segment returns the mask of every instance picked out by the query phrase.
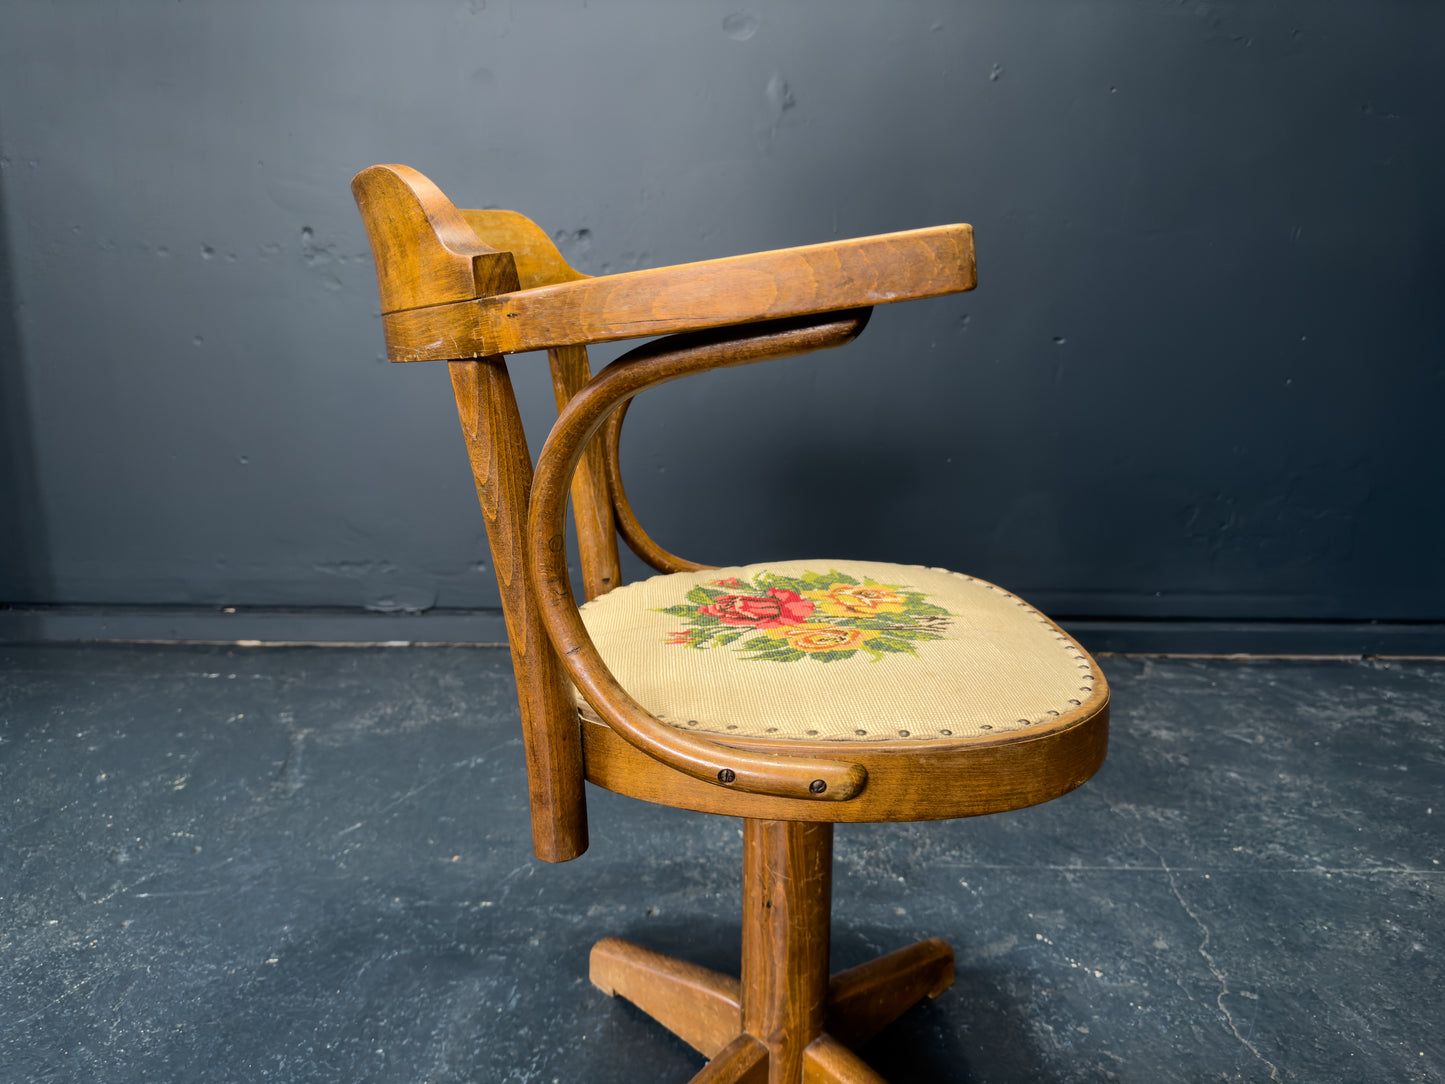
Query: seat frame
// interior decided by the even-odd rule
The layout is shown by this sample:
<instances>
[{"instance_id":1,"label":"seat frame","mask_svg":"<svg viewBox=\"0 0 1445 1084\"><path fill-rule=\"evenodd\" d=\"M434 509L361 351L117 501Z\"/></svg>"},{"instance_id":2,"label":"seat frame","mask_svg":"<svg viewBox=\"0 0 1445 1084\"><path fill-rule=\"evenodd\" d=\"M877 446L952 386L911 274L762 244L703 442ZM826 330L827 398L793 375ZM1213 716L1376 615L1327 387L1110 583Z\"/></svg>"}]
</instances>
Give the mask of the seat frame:
<instances>
[{"instance_id":1,"label":"seat frame","mask_svg":"<svg viewBox=\"0 0 1445 1084\"><path fill-rule=\"evenodd\" d=\"M1109 692L1101 674L1082 704L1044 724L1000 735L923 743L836 743L711 738L678 730L655 718L616 681L592 643L575 601L566 565L565 505L572 499L585 597L594 598L619 584L618 533L652 568L671 573L710 567L672 555L646 535L627 501L619 464L620 432L628 405L644 389L700 372L838 347L864 330L872 305L970 290L976 284L971 227L948 226L594 278L570 268L542 229L514 211L458 210L425 176L403 165L365 169L352 183L375 259L388 355L392 361L447 360L502 599L522 715L535 853L544 861L569 861L588 847L583 780L645 800L744 818L743 974L739 981L610 937L591 950L591 980L606 993L630 999L711 1060L694 1082L880 1082L852 1050L918 1000L940 994L953 980L953 952L942 940L926 940L828 978L833 823L970 816L1036 805L1078 787L1098 769L1106 753ZM503 355L546 348L559 414L534 469ZM667 335L633 350L593 377L585 351L589 343ZM1078 647L1062 630L1034 611L1055 635Z\"/></svg>"}]
</instances>

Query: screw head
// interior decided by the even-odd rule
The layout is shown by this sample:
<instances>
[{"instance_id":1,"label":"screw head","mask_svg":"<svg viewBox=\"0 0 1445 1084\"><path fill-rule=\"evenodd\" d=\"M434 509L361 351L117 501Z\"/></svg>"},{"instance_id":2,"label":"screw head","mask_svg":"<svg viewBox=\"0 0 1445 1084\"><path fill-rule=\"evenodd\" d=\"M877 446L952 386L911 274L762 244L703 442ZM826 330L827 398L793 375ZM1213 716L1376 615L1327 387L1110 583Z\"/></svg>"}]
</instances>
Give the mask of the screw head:
<instances>
[{"instance_id":1,"label":"screw head","mask_svg":"<svg viewBox=\"0 0 1445 1084\"><path fill-rule=\"evenodd\" d=\"M815 779L809 785L809 789L812 794L821 794L825 792L827 788L826 782L822 779Z\"/></svg>"},{"instance_id":2,"label":"screw head","mask_svg":"<svg viewBox=\"0 0 1445 1084\"><path fill-rule=\"evenodd\" d=\"M736 777L735 773L732 769L724 768L719 771L718 776L719 781L725 784L730 784L734 782Z\"/></svg>"}]
</instances>

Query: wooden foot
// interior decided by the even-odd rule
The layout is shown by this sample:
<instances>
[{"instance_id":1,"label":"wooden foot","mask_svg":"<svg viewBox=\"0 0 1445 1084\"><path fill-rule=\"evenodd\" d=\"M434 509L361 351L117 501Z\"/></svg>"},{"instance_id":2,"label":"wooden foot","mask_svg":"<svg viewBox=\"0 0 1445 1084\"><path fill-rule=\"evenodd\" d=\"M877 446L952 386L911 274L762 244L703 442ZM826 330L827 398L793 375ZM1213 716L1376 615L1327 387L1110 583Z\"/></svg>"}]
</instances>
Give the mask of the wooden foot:
<instances>
[{"instance_id":1,"label":"wooden foot","mask_svg":"<svg viewBox=\"0 0 1445 1084\"><path fill-rule=\"evenodd\" d=\"M946 942L933 938L916 943L835 975L828 985L827 1030L851 1047L861 1046L923 997L936 997L954 982L954 952Z\"/></svg>"},{"instance_id":2,"label":"wooden foot","mask_svg":"<svg viewBox=\"0 0 1445 1084\"><path fill-rule=\"evenodd\" d=\"M802 1084L887 1084L884 1078L875 1072L854 1053L831 1036L824 1032L806 1049L803 1066Z\"/></svg>"},{"instance_id":3,"label":"wooden foot","mask_svg":"<svg viewBox=\"0 0 1445 1084\"><path fill-rule=\"evenodd\" d=\"M754 1038L744 1034L737 1037L713 1058L703 1070L692 1078L690 1084L768 1084L768 1054L766 1048Z\"/></svg>"},{"instance_id":4,"label":"wooden foot","mask_svg":"<svg viewBox=\"0 0 1445 1084\"><path fill-rule=\"evenodd\" d=\"M833 825L747 819L744 830L743 943L741 981L612 937L596 943L591 954L591 979L605 994L625 997L711 1060L691 1084L887 1084L848 1048L862 1044L922 997L938 995L954 981L952 948L938 939L925 940L828 979Z\"/></svg>"},{"instance_id":5,"label":"wooden foot","mask_svg":"<svg viewBox=\"0 0 1445 1084\"><path fill-rule=\"evenodd\" d=\"M606 938L596 943L590 953L590 980L608 996L622 996L709 1058L718 1055L743 1032L738 980L690 963L667 956L617 938Z\"/></svg>"}]
</instances>

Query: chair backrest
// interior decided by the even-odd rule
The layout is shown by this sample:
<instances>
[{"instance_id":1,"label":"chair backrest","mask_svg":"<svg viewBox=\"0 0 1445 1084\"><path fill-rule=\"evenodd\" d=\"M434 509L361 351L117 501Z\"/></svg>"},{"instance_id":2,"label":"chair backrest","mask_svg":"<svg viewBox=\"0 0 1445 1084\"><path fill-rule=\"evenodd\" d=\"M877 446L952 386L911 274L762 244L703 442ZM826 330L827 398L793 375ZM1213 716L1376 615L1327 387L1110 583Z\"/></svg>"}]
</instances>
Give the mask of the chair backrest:
<instances>
[{"instance_id":1,"label":"chair backrest","mask_svg":"<svg viewBox=\"0 0 1445 1084\"><path fill-rule=\"evenodd\" d=\"M499 585L514 664L527 757L535 852L546 861L562 861L581 855L588 843L576 703L527 591L523 545L533 466L503 356L451 360L451 377ZM425 175L402 165L381 165L360 172L351 184L374 255L383 316L587 277L571 268L544 232L524 216L505 210L459 210ZM572 491L586 594L594 598L618 583L617 542L600 451L590 449L584 469L578 470ZM591 376L584 345L566 345L548 351L559 410ZM397 341L388 333L388 347L395 359Z\"/></svg>"}]
</instances>

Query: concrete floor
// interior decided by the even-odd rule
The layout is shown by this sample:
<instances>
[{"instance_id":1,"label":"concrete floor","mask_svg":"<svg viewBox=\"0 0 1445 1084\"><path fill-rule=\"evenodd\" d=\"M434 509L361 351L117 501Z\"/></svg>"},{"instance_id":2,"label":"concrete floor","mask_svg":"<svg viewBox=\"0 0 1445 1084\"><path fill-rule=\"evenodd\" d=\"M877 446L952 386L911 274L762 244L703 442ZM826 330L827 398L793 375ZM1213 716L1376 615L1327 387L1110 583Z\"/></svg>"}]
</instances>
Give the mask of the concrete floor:
<instances>
[{"instance_id":1,"label":"concrete floor","mask_svg":"<svg viewBox=\"0 0 1445 1084\"><path fill-rule=\"evenodd\" d=\"M602 997L586 981L586 950L597 937L616 933L723 970L737 968L740 822L667 810L592 790L593 849L578 862L549 867L530 858L511 668L502 650L457 648L322 649L94 645L4 647L0 659L0 1081L468 1081L685 1082L702 1060L627 1004ZM1445 855L1445 665L1434 663L1151 660L1105 659L1115 696L1111 759L1090 785L1047 806L974 821L838 828L834 964L845 967L923 936L944 936L959 953L956 987L907 1015L863 1052L894 1082L1438 1081L1445 1075L1442 872Z\"/></svg>"}]
</instances>

